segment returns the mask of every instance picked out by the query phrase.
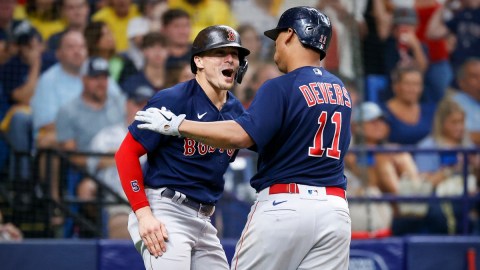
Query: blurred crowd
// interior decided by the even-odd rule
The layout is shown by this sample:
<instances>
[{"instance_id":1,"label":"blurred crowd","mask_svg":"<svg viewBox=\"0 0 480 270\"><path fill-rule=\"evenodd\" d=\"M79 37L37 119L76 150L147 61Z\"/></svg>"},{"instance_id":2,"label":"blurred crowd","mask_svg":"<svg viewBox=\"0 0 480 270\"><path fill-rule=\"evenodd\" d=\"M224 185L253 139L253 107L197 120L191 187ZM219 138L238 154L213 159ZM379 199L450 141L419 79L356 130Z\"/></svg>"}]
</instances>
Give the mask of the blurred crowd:
<instances>
[{"instance_id":1,"label":"blurred crowd","mask_svg":"<svg viewBox=\"0 0 480 270\"><path fill-rule=\"evenodd\" d=\"M468 193L476 196L480 177L479 151L465 154L456 150L480 147L480 0L199 0L0 0L0 165L0 171L8 165L8 149L30 153L45 149L99 153L114 153L124 137L136 111L140 110L155 93L178 83L194 78L190 68L190 50L193 39L200 30L210 25L225 24L236 28L241 36L243 46L252 51L248 58L249 68L242 83L231 90L247 109L261 84L267 80L281 75L273 61L273 43L266 40L262 32L275 27L281 13L292 6L305 5L316 7L330 16L333 27L333 38L323 65L344 80L354 103L352 123L352 147L395 149L391 152L360 151L349 153L346 162L350 196L417 195L455 196L463 194L463 180L467 178ZM383 231L397 235L417 233L452 234L461 232L462 206L457 202L439 201L430 203L382 202L350 203L354 231ZM73 194L84 200L95 199L99 185L105 185L118 196L125 198L119 183L113 156L83 156L70 157L72 164L89 172L94 178L80 175L73 185ZM247 182L254 170L255 154L243 150L226 176L226 189L230 195L248 202L255 197ZM108 211L108 236L112 238L128 238L125 226L128 210L126 206L109 206ZM479 205L471 203L468 209L469 233L480 233ZM27 156L16 160L20 169L19 179L28 179L33 175ZM51 194L54 201L62 201L59 177L52 173ZM231 224L218 218L226 236L236 236ZM52 171L58 170L58 162L39 162ZM403 149L443 149L427 152L396 151ZM98 218L93 210L86 207L82 211L93 219ZM219 215L232 210L220 207Z\"/></svg>"}]
</instances>

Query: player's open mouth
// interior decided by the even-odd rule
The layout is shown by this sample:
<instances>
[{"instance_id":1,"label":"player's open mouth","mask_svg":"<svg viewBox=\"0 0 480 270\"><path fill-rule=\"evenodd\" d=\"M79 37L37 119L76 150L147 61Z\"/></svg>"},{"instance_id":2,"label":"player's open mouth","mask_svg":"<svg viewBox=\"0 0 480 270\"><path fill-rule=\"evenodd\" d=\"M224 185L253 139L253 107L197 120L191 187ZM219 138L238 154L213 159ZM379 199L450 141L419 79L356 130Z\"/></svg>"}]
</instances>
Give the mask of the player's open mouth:
<instances>
[{"instance_id":1,"label":"player's open mouth","mask_svg":"<svg viewBox=\"0 0 480 270\"><path fill-rule=\"evenodd\" d=\"M229 78L233 78L232 77L234 73L234 70L232 69L224 69L223 71L222 69L222 73L225 77Z\"/></svg>"}]
</instances>

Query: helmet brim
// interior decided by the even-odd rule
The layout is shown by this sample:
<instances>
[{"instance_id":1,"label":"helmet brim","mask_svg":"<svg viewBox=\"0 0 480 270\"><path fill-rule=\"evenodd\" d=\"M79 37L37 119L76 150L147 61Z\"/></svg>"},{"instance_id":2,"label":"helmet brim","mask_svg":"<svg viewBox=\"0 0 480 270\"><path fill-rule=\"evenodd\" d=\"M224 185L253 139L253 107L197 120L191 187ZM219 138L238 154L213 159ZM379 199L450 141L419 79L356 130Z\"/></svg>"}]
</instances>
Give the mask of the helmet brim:
<instances>
[{"instance_id":1,"label":"helmet brim","mask_svg":"<svg viewBox=\"0 0 480 270\"><path fill-rule=\"evenodd\" d=\"M268 30L264 32L264 35L271 39L275 41L278 37L278 36L281 32L285 30L285 28L273 28L275 29Z\"/></svg>"}]
</instances>

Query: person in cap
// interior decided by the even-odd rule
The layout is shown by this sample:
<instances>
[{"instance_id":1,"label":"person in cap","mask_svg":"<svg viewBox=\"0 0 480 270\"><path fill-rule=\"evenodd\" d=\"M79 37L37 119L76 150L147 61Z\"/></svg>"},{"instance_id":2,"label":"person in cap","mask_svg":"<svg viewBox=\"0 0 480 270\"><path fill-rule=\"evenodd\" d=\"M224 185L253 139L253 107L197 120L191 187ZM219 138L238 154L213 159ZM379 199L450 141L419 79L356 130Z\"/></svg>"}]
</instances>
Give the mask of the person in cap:
<instances>
[{"instance_id":1,"label":"person in cap","mask_svg":"<svg viewBox=\"0 0 480 270\"><path fill-rule=\"evenodd\" d=\"M137 127L173 136L184 136L203 144L230 149L247 148L258 151L258 170L251 180L251 185L258 193L257 201L253 205L231 264L233 269L291 270L296 269L348 269L351 232L351 223L345 189L347 182L344 172L344 158L350 143L350 121L352 110L351 98L342 81L321 66L321 60L325 59L332 32L332 26L328 16L314 8L302 6L286 10L280 17L277 27L263 33L275 42L274 60L279 70L286 74L267 81L260 87L246 113L235 119L205 123L186 118L184 114L177 116L178 110L152 110L138 112L135 119L143 122Z\"/></svg>"},{"instance_id":2,"label":"person in cap","mask_svg":"<svg viewBox=\"0 0 480 270\"><path fill-rule=\"evenodd\" d=\"M146 105L148 100L155 94L154 90L147 86L140 86L127 93L127 99L125 105L125 113L124 121L102 128L92 139L90 145L90 152L99 153L109 153L113 156L92 156L88 158L87 163L88 171L104 184L109 187L114 194L104 191L107 201L116 203L107 206L108 221L107 228L107 238L114 239L127 239L130 237L127 229L128 219L130 208L124 203L127 199L121 185L113 155L121 144L125 136L128 132L128 125L134 121L135 113ZM92 190L92 196L97 196L98 187ZM141 158L142 167L146 162L146 155Z\"/></svg>"},{"instance_id":3,"label":"person in cap","mask_svg":"<svg viewBox=\"0 0 480 270\"><path fill-rule=\"evenodd\" d=\"M391 34L387 39L384 55L385 61L386 74L390 75L395 68L402 67L414 67L419 69L424 74L428 68L427 47L420 41L416 35L418 20L416 12L413 8L401 8L395 8L393 16L393 26ZM392 94L390 91L384 99L388 99Z\"/></svg>"},{"instance_id":4,"label":"person in cap","mask_svg":"<svg viewBox=\"0 0 480 270\"><path fill-rule=\"evenodd\" d=\"M222 194L224 187L223 175L236 154L236 149L215 148L188 138L167 136L138 128L138 121L130 125L126 136L115 156L118 171L124 191L133 211L130 215L128 227L133 243L141 255L147 269L229 269L226 256L210 218L214 213L216 203ZM225 119L233 119L241 115L244 111L240 102L229 90L234 86L235 82L240 83L247 68L246 57L250 52L241 45L240 35L232 28L224 25L209 26L198 33L193 43L190 61L191 71L195 74L195 78L160 91L149 101L143 110L158 110L165 106L177 113L183 112L188 119L210 122ZM148 167L143 174L139 159L146 153L148 157Z\"/></svg>"},{"instance_id":5,"label":"person in cap","mask_svg":"<svg viewBox=\"0 0 480 270\"><path fill-rule=\"evenodd\" d=\"M92 138L104 127L123 122L124 120L125 109L123 96L107 95L108 90L109 78L108 62L102 58L95 57L87 60L82 68L81 73L83 85L83 90L79 97L72 100L61 107L58 112L56 117L55 124L58 148L63 151L72 151L89 152ZM95 184L91 178L85 178L80 181L76 187L76 194L80 200L95 200ZM87 156L78 156L72 155L70 161L80 168L85 168L86 164ZM87 217L93 220L97 219L95 208L89 207L81 207ZM81 230L79 237L92 237L91 231Z\"/></svg>"}]
</instances>

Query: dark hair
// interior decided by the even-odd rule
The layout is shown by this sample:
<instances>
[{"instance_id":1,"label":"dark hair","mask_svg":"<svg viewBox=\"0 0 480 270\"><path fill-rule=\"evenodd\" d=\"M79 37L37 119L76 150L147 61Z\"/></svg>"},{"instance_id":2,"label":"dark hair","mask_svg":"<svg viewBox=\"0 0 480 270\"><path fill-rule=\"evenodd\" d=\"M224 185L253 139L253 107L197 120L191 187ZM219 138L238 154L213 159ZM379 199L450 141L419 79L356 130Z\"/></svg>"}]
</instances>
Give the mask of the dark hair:
<instances>
[{"instance_id":1,"label":"dark hair","mask_svg":"<svg viewBox=\"0 0 480 270\"><path fill-rule=\"evenodd\" d=\"M391 74L391 79L392 83L396 83L402 80L402 79L405 74L414 72L419 73L422 77L423 79L422 71L417 67L415 66L407 66L405 67L398 67L393 70Z\"/></svg>"},{"instance_id":2,"label":"dark hair","mask_svg":"<svg viewBox=\"0 0 480 270\"><path fill-rule=\"evenodd\" d=\"M250 24L246 23L247 24L240 24L242 25L238 26L237 31L240 35L241 37L243 33L249 31L253 31L258 34L258 33L254 26Z\"/></svg>"},{"instance_id":3,"label":"dark hair","mask_svg":"<svg viewBox=\"0 0 480 270\"><path fill-rule=\"evenodd\" d=\"M181 9L170 9L166 11L165 12L162 17L162 25L165 26L169 24L176 19L182 18L186 18L190 19L190 16L185 10Z\"/></svg>"},{"instance_id":4,"label":"dark hair","mask_svg":"<svg viewBox=\"0 0 480 270\"><path fill-rule=\"evenodd\" d=\"M141 48L143 49L151 47L156 45L160 45L164 47L168 46L168 40L163 34L156 32L152 32L148 33L143 37L142 42Z\"/></svg>"},{"instance_id":5,"label":"dark hair","mask_svg":"<svg viewBox=\"0 0 480 270\"><path fill-rule=\"evenodd\" d=\"M86 41L88 52L89 57L95 56L99 56L100 54L100 50L98 47L98 43L101 38L102 38L103 32L103 28L108 25L105 22L101 21L95 21L89 23L84 31L84 36ZM113 55L116 52L112 52Z\"/></svg>"},{"instance_id":6,"label":"dark hair","mask_svg":"<svg viewBox=\"0 0 480 270\"><path fill-rule=\"evenodd\" d=\"M30 16L43 20L49 21L56 20L60 18L60 7L59 2L58 0L54 0L52 4L52 8L47 12L42 14L38 14L37 11L37 7L36 0L27 0L25 7L26 13Z\"/></svg>"},{"instance_id":7,"label":"dark hair","mask_svg":"<svg viewBox=\"0 0 480 270\"><path fill-rule=\"evenodd\" d=\"M474 57L470 57L466 59L459 68L456 74L457 81L459 79L463 79L465 76L465 71L468 65L469 66L470 64L479 63L480 63L480 58Z\"/></svg>"}]
</instances>

